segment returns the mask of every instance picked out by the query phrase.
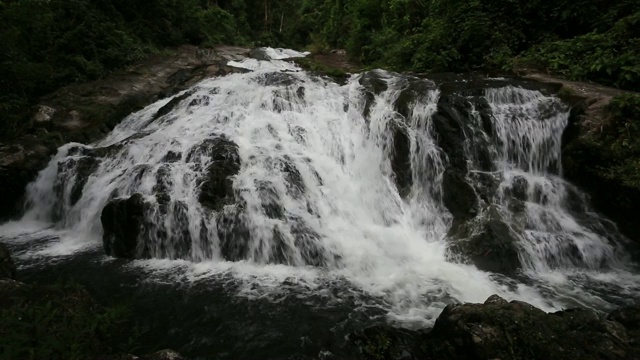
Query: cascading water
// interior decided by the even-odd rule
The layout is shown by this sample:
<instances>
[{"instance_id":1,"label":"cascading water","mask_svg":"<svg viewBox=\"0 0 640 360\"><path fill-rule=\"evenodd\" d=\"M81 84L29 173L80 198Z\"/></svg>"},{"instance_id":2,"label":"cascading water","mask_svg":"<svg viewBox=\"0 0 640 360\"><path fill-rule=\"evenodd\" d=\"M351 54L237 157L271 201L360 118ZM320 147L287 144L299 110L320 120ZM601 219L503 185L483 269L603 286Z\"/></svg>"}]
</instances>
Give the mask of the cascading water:
<instances>
[{"instance_id":1,"label":"cascading water","mask_svg":"<svg viewBox=\"0 0 640 360\"><path fill-rule=\"evenodd\" d=\"M127 117L106 139L92 145L66 144L28 188L28 209L20 225L35 221L53 225L49 232L59 238L19 255L65 254L101 246L104 235L106 248L116 255L144 259L135 264L154 267L155 259L171 259L178 267L186 264L198 279L214 274L228 274L248 283L270 283L272 288L293 279L320 293L327 282L342 281L363 292L394 319L431 324L445 304L457 301L481 302L494 292L508 299L522 299L549 311L577 302L586 306L607 307L606 301L585 299L586 285L567 280L566 274L596 277L609 273L630 294L635 277L624 271L625 259L616 249L623 240L609 223L590 211L583 194L561 179L560 151L562 131L567 124L568 109L555 97L505 84L471 94L444 94L434 82L380 71L353 76L345 86L299 70L287 63L281 70L269 62L254 60L243 65L255 71L206 80L192 88ZM505 224L522 267L507 276L480 270L449 246L455 237L474 238L488 220ZM446 172L456 168L473 191L469 214L459 216L447 206L457 192L446 188ZM469 116L457 125L446 122L446 98L453 96ZM5 238L14 243L26 237L9 233L9 224L3 228ZM131 240L135 245L125 250L120 243Z\"/></svg>"}]
</instances>

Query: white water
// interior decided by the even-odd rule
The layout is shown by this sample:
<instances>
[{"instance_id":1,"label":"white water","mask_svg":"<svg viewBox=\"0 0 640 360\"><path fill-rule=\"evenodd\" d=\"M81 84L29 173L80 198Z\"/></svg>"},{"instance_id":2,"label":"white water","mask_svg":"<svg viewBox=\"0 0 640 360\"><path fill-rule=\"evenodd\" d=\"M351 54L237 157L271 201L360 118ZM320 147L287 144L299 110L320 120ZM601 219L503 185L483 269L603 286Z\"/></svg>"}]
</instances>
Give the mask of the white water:
<instances>
[{"instance_id":1,"label":"white water","mask_svg":"<svg viewBox=\"0 0 640 360\"><path fill-rule=\"evenodd\" d=\"M392 319L430 323L450 301L481 302L492 294L527 301L548 311L565 306L567 297L588 307L599 302L578 294L567 294L574 283L567 277L577 270L566 265L583 265L599 274L595 261L616 265L611 243L578 224L566 210L562 198L567 185L553 175L552 164L559 163L559 135L566 124L566 111L562 110L545 122L536 121L537 102L557 102L534 91L510 88L487 92L486 96L495 114L495 134L483 134L495 143L495 173L502 177L501 189L510 185L513 176L524 176L528 182L527 199L532 199L541 187L545 202L526 201L526 235L520 243L526 271L558 297L541 294L540 287L527 285L447 260L447 235L452 217L441 203L442 175L448 161L436 145L431 122L440 93L434 89L412 104L411 118L406 122L391 108L405 82L394 74L383 74L390 88L376 96L368 120L362 115L366 97L356 75L345 87L296 71L274 85L263 85L274 69L268 62L256 61L255 72L205 80L171 112L151 122L155 113L170 100L164 100L126 118L105 140L86 148L102 148L116 144L124 145L105 157L85 185L79 200L73 205L70 198L76 176L72 173L58 173L58 162L82 158L77 152L78 144L65 144L28 190L30 207L21 222L1 226L0 236L23 242L14 228L41 227L26 224L51 224L55 227L43 232L59 238L20 256L64 255L101 246L100 212L111 199L141 193L149 203L157 205L154 188L158 182L157 170L165 171L172 205L169 215L147 214L174 239L183 236L185 228L193 242L186 255L159 247L151 250L152 255L186 260L138 260L132 265L166 272L169 267L193 280L228 272L248 283L257 282L275 290L285 280L295 279L315 289L326 279L343 279L381 300ZM205 209L198 200L198 183L211 159L203 155L186 162L187 154L205 140L224 136L238 145L242 168L232 184L237 195L245 204L243 218L249 232L248 249L242 260L225 261L217 229L220 215ZM388 130L392 124L409 128L413 184L409 195L404 200L396 190L390 160L393 140ZM561 262L566 271L549 262L549 254L559 254L564 242L573 242L584 256L582 263ZM275 202L285 211L282 216L269 215L264 206ZM637 276L613 276L623 287L630 288ZM287 248L285 263L276 263L276 246ZM182 154L178 162L166 163L162 160L169 151ZM301 186L291 183L291 168L295 169ZM506 208L503 190L495 202ZM228 205L221 212L231 212L238 209ZM181 216L174 214L180 206L186 209ZM310 266L310 260L318 260L320 267ZM514 102L513 93L523 100ZM558 223L545 221L550 216Z\"/></svg>"}]
</instances>

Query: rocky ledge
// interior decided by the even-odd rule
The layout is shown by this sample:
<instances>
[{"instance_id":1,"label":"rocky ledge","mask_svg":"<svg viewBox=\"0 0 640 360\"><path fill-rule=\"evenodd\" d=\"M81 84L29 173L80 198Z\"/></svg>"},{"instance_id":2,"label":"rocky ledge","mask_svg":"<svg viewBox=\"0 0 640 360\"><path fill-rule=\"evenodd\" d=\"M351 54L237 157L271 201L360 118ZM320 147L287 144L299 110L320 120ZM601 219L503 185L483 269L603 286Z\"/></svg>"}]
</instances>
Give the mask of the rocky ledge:
<instances>
[{"instance_id":1,"label":"rocky ledge","mask_svg":"<svg viewBox=\"0 0 640 360\"><path fill-rule=\"evenodd\" d=\"M0 143L0 186L3 190L2 201L0 205L0 221L15 216L27 185L47 163L58 147L69 142L89 143L99 139L109 132L126 116L158 100L172 95L189 87L204 78L223 75L244 70L226 66L229 60L240 60L248 56L250 49L241 47L221 46L211 49L192 46L184 46L161 54L154 55L142 62L102 79L86 83L70 85L42 98L40 102L34 109L29 126L28 135L7 143Z\"/></svg>"},{"instance_id":2,"label":"rocky ledge","mask_svg":"<svg viewBox=\"0 0 640 360\"><path fill-rule=\"evenodd\" d=\"M582 359L640 359L640 305L619 309L603 318L591 310L579 309L565 310L553 313L547 313L525 302L515 301L508 302L494 294L483 304L460 304L447 306L438 318L433 329L429 331L414 331L394 329L389 327L374 327L351 335L350 339L358 346L359 354L353 354L365 359L426 359L435 360L472 359L476 360L487 359L515 360L538 359Z\"/></svg>"}]
</instances>

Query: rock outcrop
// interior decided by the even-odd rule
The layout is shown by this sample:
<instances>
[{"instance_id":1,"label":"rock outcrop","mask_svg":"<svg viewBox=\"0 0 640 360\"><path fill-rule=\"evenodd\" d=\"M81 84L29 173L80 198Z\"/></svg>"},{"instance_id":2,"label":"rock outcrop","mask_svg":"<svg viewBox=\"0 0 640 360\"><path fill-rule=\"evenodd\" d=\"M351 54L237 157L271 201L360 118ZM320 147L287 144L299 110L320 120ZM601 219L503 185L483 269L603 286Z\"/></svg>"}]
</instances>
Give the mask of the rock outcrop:
<instances>
[{"instance_id":1,"label":"rock outcrop","mask_svg":"<svg viewBox=\"0 0 640 360\"><path fill-rule=\"evenodd\" d=\"M503 360L590 359L637 359L640 354L640 339L638 335L638 306L619 309L604 319L591 310L575 309L546 313L525 302L515 301L508 302L494 294L483 304L466 304L448 305L440 315L431 331L412 331L380 326L353 333L349 340L359 348L359 357L365 359L381 359L480 360L499 359Z\"/></svg>"}]
</instances>

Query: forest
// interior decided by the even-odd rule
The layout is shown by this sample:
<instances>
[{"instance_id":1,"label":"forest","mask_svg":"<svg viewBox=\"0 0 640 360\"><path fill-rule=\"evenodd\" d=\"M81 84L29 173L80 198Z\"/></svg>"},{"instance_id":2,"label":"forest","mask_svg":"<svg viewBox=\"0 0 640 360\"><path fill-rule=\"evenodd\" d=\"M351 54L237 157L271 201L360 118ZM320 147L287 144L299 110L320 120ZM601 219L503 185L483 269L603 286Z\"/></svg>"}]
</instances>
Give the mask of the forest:
<instances>
[{"instance_id":1,"label":"forest","mask_svg":"<svg viewBox=\"0 0 640 360\"><path fill-rule=\"evenodd\" d=\"M586 80L630 90L640 87L640 2L632 0L556 0L552 1L476 0L258 0L160 0L151 2L138 0L2 0L0 4L0 95L0 138L12 138L24 131L26 114L39 97L67 84L99 78L147 56L183 44L207 46L222 44L281 46L323 52L333 48L345 48L353 61L365 67L382 67L399 71L430 72L452 72L496 70L506 72L522 69L541 70L575 80Z\"/></svg>"}]
</instances>

